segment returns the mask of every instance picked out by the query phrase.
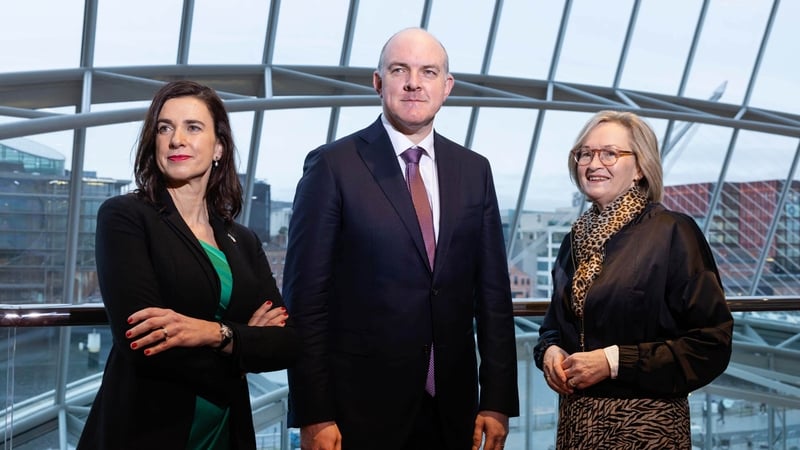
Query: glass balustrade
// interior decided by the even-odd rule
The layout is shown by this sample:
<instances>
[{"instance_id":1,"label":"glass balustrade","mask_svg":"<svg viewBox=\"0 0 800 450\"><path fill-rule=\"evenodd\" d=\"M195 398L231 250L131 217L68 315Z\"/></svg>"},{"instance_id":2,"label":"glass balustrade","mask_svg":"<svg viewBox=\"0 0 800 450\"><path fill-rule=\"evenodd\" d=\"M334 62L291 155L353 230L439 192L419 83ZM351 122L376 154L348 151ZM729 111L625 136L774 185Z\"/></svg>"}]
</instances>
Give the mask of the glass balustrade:
<instances>
[{"instance_id":1,"label":"glass balustrade","mask_svg":"<svg viewBox=\"0 0 800 450\"><path fill-rule=\"evenodd\" d=\"M101 304L77 306L58 305L0 306L0 332L3 338L0 347L0 380L5 388L0 394L0 435L4 438L3 449L69 449L75 446L98 386L112 341ZM736 320L732 360L726 372L711 384L690 394L692 436L695 449L800 449L800 298L771 298L737 298L729 300ZM538 338L538 327L547 305L547 301L515 301L521 417L512 418L506 448L510 450L554 449L558 398L546 385L532 358L532 350ZM286 428L287 391L285 370L270 374L248 374L258 449L299 449L298 430Z\"/></svg>"}]
</instances>

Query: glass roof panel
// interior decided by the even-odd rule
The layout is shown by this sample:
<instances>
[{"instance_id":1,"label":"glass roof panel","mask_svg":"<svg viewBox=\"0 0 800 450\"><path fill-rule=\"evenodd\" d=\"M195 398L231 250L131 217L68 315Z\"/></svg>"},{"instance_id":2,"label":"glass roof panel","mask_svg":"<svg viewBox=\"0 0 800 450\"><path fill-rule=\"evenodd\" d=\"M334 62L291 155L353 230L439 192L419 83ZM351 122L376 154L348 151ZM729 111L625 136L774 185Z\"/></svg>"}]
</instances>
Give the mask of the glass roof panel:
<instances>
[{"instance_id":1,"label":"glass roof panel","mask_svg":"<svg viewBox=\"0 0 800 450\"><path fill-rule=\"evenodd\" d=\"M490 161L500 209L516 209L521 185L531 145L533 125L539 111L523 109L481 108L472 147L477 152L487 157Z\"/></svg>"},{"instance_id":2,"label":"glass roof panel","mask_svg":"<svg viewBox=\"0 0 800 450\"><path fill-rule=\"evenodd\" d=\"M529 187L524 202L524 209L538 211L551 211L561 208L567 208L572 206L578 190L571 180L568 172L567 163L568 154L580 130L592 114L561 111L544 111L545 116L538 143Z\"/></svg>"},{"instance_id":3,"label":"glass roof panel","mask_svg":"<svg viewBox=\"0 0 800 450\"><path fill-rule=\"evenodd\" d=\"M386 14L387 5L383 2L360 2L354 35L352 52L350 59L350 66L376 68L382 47L392 34L404 28L419 26L423 0L403 1L403 8L394 8L390 14Z\"/></svg>"},{"instance_id":4,"label":"glass roof panel","mask_svg":"<svg viewBox=\"0 0 800 450\"><path fill-rule=\"evenodd\" d=\"M494 2L473 2L466 4L460 0L439 0L432 3L432 9L429 29L443 43L449 55L451 72L459 72L480 73L486 48L487 38L492 19ZM463 14L453 14L454 11L463 11Z\"/></svg>"},{"instance_id":5,"label":"glass roof panel","mask_svg":"<svg viewBox=\"0 0 800 450\"><path fill-rule=\"evenodd\" d=\"M693 37L701 4L699 0L675 0L668 2L641 2L627 58L619 86L626 89L675 95L678 91Z\"/></svg>"},{"instance_id":6,"label":"glass roof panel","mask_svg":"<svg viewBox=\"0 0 800 450\"><path fill-rule=\"evenodd\" d=\"M108 66L121 66L171 64L176 64L178 41L181 23L182 9L180 2L166 2L159 0L142 0L135 2L112 3L108 2L99 2L97 17L96 44L94 65L99 67Z\"/></svg>"},{"instance_id":7,"label":"glass roof panel","mask_svg":"<svg viewBox=\"0 0 800 450\"><path fill-rule=\"evenodd\" d=\"M461 144L465 143L472 108L466 107L453 107L445 105L437 114L434 126L436 131L449 139Z\"/></svg>"},{"instance_id":8,"label":"glass roof panel","mask_svg":"<svg viewBox=\"0 0 800 450\"><path fill-rule=\"evenodd\" d=\"M631 11L632 1L616 0L612 2L596 2L589 0L579 0L574 2L571 9L562 51L560 57L555 78L558 81L608 86L612 84L618 66Z\"/></svg>"},{"instance_id":9,"label":"glass roof panel","mask_svg":"<svg viewBox=\"0 0 800 450\"><path fill-rule=\"evenodd\" d=\"M227 2L195 2L189 62L193 64L258 64L262 63L270 2L261 0L238 1L233 5Z\"/></svg>"},{"instance_id":10,"label":"glass roof panel","mask_svg":"<svg viewBox=\"0 0 800 450\"><path fill-rule=\"evenodd\" d=\"M265 181L271 185L271 196L273 201L292 201L297 184L302 174L303 163L308 153L325 142L330 110L329 108L311 108L307 109L267 110L264 115L262 135L256 170L256 178Z\"/></svg>"},{"instance_id":11,"label":"glass roof panel","mask_svg":"<svg viewBox=\"0 0 800 450\"><path fill-rule=\"evenodd\" d=\"M785 180L789 175L790 163L794 157L798 143L798 139L777 135L743 130L739 133L731 159L730 166L726 174L726 181L735 182L749 182L761 180Z\"/></svg>"},{"instance_id":12,"label":"glass roof panel","mask_svg":"<svg viewBox=\"0 0 800 450\"><path fill-rule=\"evenodd\" d=\"M294 0L290 2L282 2L280 10L276 36L275 40L274 63L284 65L300 64L327 65L338 65L341 57L343 39L349 6L349 2L345 0L329 0L322 2L314 0Z\"/></svg>"},{"instance_id":13,"label":"glass roof panel","mask_svg":"<svg viewBox=\"0 0 800 450\"><path fill-rule=\"evenodd\" d=\"M46 133L41 133L33 135L20 136L21 139L33 141L33 145L40 144L49 147L54 151L64 157L64 169L71 170L73 152L72 146L74 134L74 130L65 130ZM43 111L60 115L70 115L75 114L75 107L71 107L51 108L43 109ZM21 120L17 117L0 116L0 124L5 123L13 123Z\"/></svg>"},{"instance_id":14,"label":"glass roof panel","mask_svg":"<svg viewBox=\"0 0 800 450\"><path fill-rule=\"evenodd\" d=\"M770 0L732 0L724 2L710 2L696 54L686 88L685 96L706 99L723 83L727 83L726 89L721 101L728 103L739 103L743 101L764 32L771 5Z\"/></svg>"},{"instance_id":15,"label":"glass roof panel","mask_svg":"<svg viewBox=\"0 0 800 450\"><path fill-rule=\"evenodd\" d=\"M250 111L229 113L232 132L236 149L237 173L245 173L247 170L247 164L250 153L250 145L252 137L253 121L255 113Z\"/></svg>"},{"instance_id":16,"label":"glass roof panel","mask_svg":"<svg viewBox=\"0 0 800 450\"><path fill-rule=\"evenodd\" d=\"M509 0L504 3L489 73L496 75L541 79L547 78L554 51L554 48L564 6L560 1L539 2L535 3L527 0Z\"/></svg>"},{"instance_id":17,"label":"glass roof panel","mask_svg":"<svg viewBox=\"0 0 800 450\"><path fill-rule=\"evenodd\" d=\"M381 113L381 109L378 105L371 107L355 107L341 108L340 113L338 127L336 134L337 139L351 134L367 126L376 120Z\"/></svg>"},{"instance_id":18,"label":"glass roof panel","mask_svg":"<svg viewBox=\"0 0 800 450\"><path fill-rule=\"evenodd\" d=\"M134 181L133 169L138 140L143 121L138 121L100 126L87 128L85 148L84 171L95 171L98 177ZM141 107L145 108L149 107L150 101L141 101L139 102L111 103L92 105L92 112L99 112ZM130 185L131 189L135 188L135 183Z\"/></svg>"},{"instance_id":19,"label":"glass roof panel","mask_svg":"<svg viewBox=\"0 0 800 450\"><path fill-rule=\"evenodd\" d=\"M87 128L84 164L84 171L95 172L98 178L112 178L118 180L131 180L130 189L135 189L134 176L133 170L138 141L138 137L141 130L142 121L116 124ZM107 144L114 141L114 145Z\"/></svg>"},{"instance_id":20,"label":"glass roof panel","mask_svg":"<svg viewBox=\"0 0 800 450\"><path fill-rule=\"evenodd\" d=\"M11 72L78 67L80 62L83 10L84 1L80 0L65 0L58 2L57 13L45 13L45 9L52 10L50 2L36 1L15 2L5 5L2 16L2 26L0 26L0 72Z\"/></svg>"},{"instance_id":21,"label":"glass roof panel","mask_svg":"<svg viewBox=\"0 0 800 450\"><path fill-rule=\"evenodd\" d=\"M664 186L699 183L715 183L718 179L730 141L732 132L729 128L706 125L691 124L683 136L670 150L663 162ZM680 122L675 124L673 133L681 132L687 123Z\"/></svg>"},{"instance_id":22,"label":"glass roof panel","mask_svg":"<svg viewBox=\"0 0 800 450\"><path fill-rule=\"evenodd\" d=\"M798 89L798 73L800 73L800 46L800 29L796 20L800 15L800 2L784 1L780 3L778 12L754 89L750 105L763 108L800 114L800 89Z\"/></svg>"}]
</instances>

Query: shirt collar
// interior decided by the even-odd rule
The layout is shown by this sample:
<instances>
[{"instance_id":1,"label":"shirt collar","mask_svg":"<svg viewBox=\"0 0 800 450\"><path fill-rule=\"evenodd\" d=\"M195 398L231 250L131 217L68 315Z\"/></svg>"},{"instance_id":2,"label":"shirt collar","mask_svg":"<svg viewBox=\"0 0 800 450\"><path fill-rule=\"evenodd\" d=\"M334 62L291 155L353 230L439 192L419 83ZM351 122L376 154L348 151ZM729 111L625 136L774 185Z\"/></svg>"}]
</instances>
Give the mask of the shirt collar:
<instances>
[{"instance_id":1,"label":"shirt collar","mask_svg":"<svg viewBox=\"0 0 800 450\"><path fill-rule=\"evenodd\" d=\"M402 152L415 145L408 137L394 128L390 122L381 113L381 120L383 125L387 132L396 154L399 158ZM424 149L429 157L433 160L435 160L435 152L433 144L434 131L433 130L421 141L416 145Z\"/></svg>"}]
</instances>

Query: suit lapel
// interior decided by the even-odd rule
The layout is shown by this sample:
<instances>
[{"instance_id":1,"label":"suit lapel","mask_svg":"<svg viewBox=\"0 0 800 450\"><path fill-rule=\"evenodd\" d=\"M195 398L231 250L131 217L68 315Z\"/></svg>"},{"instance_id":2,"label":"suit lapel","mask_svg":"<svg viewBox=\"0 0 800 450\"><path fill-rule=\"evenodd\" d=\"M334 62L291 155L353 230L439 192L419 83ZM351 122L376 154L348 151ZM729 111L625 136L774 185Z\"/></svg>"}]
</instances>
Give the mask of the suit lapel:
<instances>
[{"instance_id":1,"label":"suit lapel","mask_svg":"<svg viewBox=\"0 0 800 450\"><path fill-rule=\"evenodd\" d=\"M360 156L382 191L397 212L400 219L411 236L421 259L430 270L423 238L416 215L413 203L390 140L379 117L370 127L362 131L359 136L364 140L357 144Z\"/></svg>"},{"instance_id":2,"label":"suit lapel","mask_svg":"<svg viewBox=\"0 0 800 450\"><path fill-rule=\"evenodd\" d=\"M458 199L462 180L461 159L456 157L456 152L451 143L445 140L438 133L434 135L434 144L436 155L436 163L439 187L439 202L440 212L435 264L438 266L445 261L458 216Z\"/></svg>"},{"instance_id":3,"label":"suit lapel","mask_svg":"<svg viewBox=\"0 0 800 450\"><path fill-rule=\"evenodd\" d=\"M168 225L183 242L187 248L196 259L206 276L209 286L211 292L215 292L219 295L220 288L218 278L213 265L199 242L180 215L175 206L169 193L164 191L160 198L162 203L165 207L161 214L164 220Z\"/></svg>"}]
</instances>

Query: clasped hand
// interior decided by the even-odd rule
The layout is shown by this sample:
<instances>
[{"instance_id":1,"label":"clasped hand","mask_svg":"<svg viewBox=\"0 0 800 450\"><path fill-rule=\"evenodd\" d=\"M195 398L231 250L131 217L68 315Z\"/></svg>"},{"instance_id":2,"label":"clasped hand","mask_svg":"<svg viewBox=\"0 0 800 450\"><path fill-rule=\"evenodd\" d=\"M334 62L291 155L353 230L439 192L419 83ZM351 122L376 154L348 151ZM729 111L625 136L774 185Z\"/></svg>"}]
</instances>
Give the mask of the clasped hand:
<instances>
[{"instance_id":1,"label":"clasped hand","mask_svg":"<svg viewBox=\"0 0 800 450\"><path fill-rule=\"evenodd\" d=\"M556 392L564 395L571 394L577 389L585 389L609 377L610 370L605 353L601 348L588 352L577 352L570 355L557 345L551 345L547 349L543 358L543 371L546 382Z\"/></svg>"}]
</instances>

